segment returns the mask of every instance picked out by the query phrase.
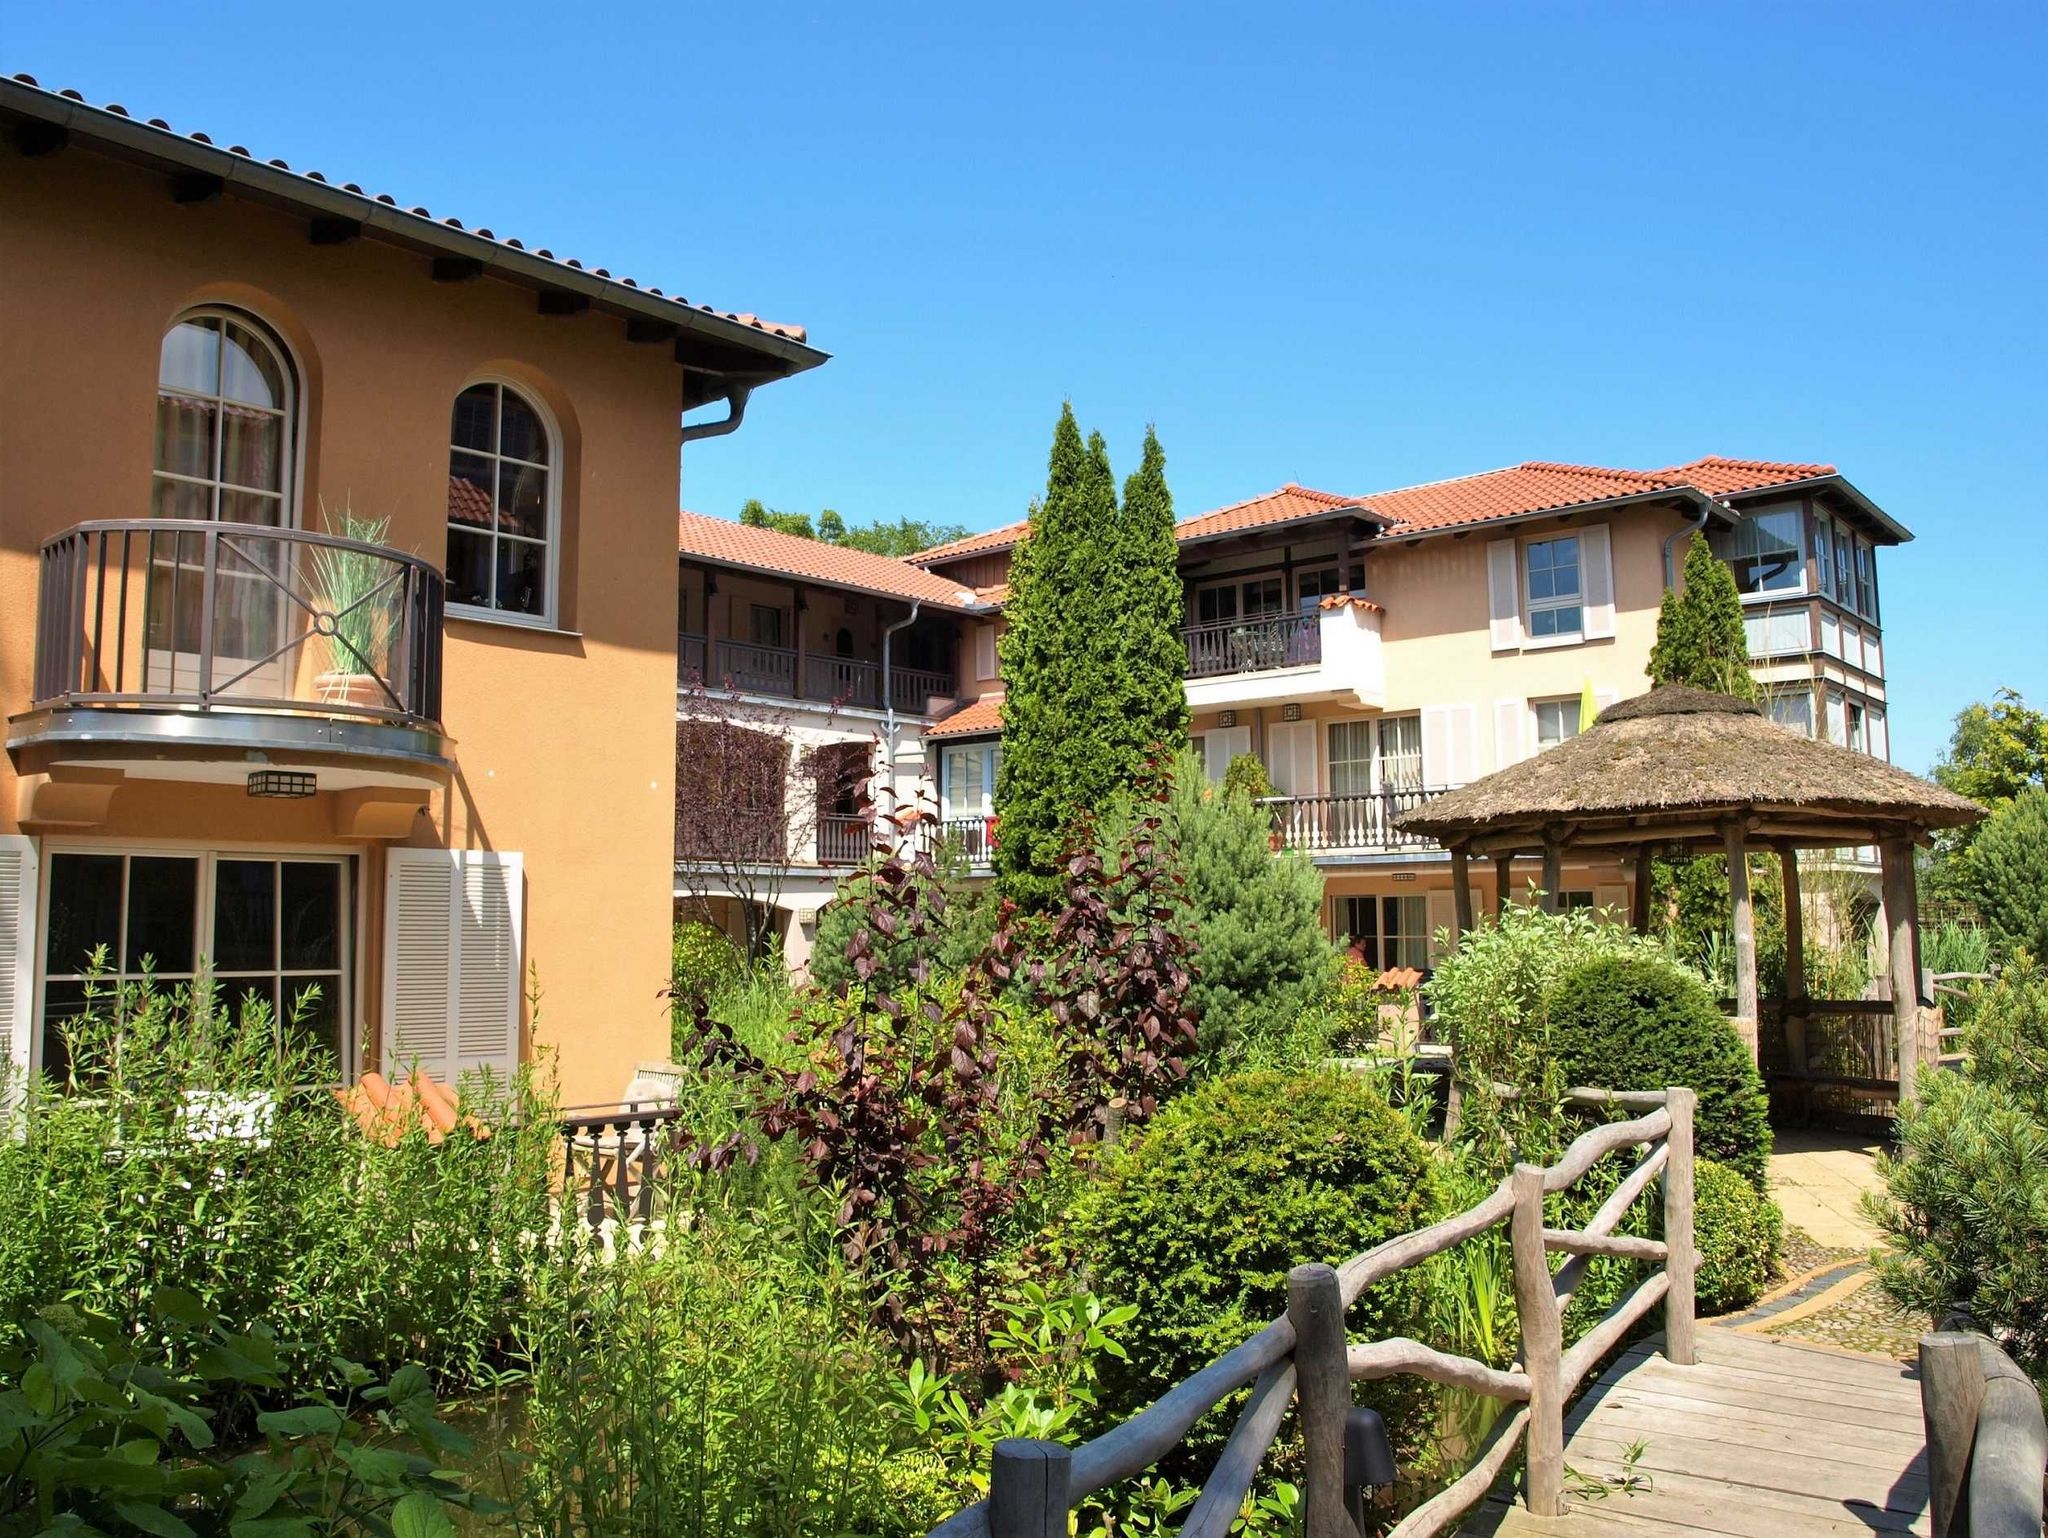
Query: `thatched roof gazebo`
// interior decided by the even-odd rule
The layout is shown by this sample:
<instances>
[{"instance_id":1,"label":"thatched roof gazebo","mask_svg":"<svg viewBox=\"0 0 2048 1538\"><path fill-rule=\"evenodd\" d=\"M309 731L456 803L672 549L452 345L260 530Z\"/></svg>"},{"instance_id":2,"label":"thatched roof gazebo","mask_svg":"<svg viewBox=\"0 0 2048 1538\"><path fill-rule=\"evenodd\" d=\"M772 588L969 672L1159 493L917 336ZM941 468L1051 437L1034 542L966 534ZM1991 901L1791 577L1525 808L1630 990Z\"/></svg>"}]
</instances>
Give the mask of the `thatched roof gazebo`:
<instances>
[{"instance_id":1,"label":"thatched roof gazebo","mask_svg":"<svg viewBox=\"0 0 2048 1538\"><path fill-rule=\"evenodd\" d=\"M1715 851L1727 854L1734 913L1737 1017L1753 1045L1758 1009L1754 916L1745 854L1751 847L1778 851L1784 873L1788 980L1803 989L1803 941L1795 849L1880 847L1901 1086L1910 1091L1920 1003L1913 847L1933 830L1970 824L1984 815L1978 804L1861 752L1799 735L1769 720L1754 703L1693 688L1666 684L1608 708L1579 736L1400 815L1396 827L1436 838L1450 850L1459 929L1472 925L1469 861L1474 857L1497 860L1500 893L1508 892L1509 863L1517 854L1541 856L1543 902L1555 907L1563 851L1603 850L1634 859L1632 922L1647 929L1650 857Z\"/></svg>"}]
</instances>

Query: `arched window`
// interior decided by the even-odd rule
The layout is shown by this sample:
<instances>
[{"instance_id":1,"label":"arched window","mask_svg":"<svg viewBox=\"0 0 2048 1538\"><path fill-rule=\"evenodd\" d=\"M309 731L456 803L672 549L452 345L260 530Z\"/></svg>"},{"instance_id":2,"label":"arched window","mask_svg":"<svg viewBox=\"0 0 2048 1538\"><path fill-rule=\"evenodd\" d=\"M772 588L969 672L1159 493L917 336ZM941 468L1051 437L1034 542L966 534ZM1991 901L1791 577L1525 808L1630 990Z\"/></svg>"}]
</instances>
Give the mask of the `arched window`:
<instances>
[{"instance_id":1,"label":"arched window","mask_svg":"<svg viewBox=\"0 0 2048 1538\"><path fill-rule=\"evenodd\" d=\"M206 306L180 315L161 344L152 485L154 516L284 528L297 522L293 472L298 436L295 374L282 344L254 317L233 309ZM275 676L215 665L211 678L199 677L208 632L204 558L196 539L151 539L148 679L178 688L212 689L226 677L240 690L259 693L278 686ZM217 562L210 618L214 657L259 662L275 658L285 622L281 547L276 541L240 540Z\"/></svg>"},{"instance_id":2,"label":"arched window","mask_svg":"<svg viewBox=\"0 0 2048 1538\"><path fill-rule=\"evenodd\" d=\"M537 405L512 386L492 380L467 387L458 397L453 412L448 498L447 599L450 604L535 623L553 623L557 501L555 470L559 458L553 427Z\"/></svg>"},{"instance_id":3,"label":"arched window","mask_svg":"<svg viewBox=\"0 0 2048 1538\"><path fill-rule=\"evenodd\" d=\"M279 342L251 316L228 309L204 308L183 314L164 336L160 357L153 485L153 513L163 517L218 519L283 527L293 523L292 462L297 438L295 382L289 360Z\"/></svg>"}]
</instances>

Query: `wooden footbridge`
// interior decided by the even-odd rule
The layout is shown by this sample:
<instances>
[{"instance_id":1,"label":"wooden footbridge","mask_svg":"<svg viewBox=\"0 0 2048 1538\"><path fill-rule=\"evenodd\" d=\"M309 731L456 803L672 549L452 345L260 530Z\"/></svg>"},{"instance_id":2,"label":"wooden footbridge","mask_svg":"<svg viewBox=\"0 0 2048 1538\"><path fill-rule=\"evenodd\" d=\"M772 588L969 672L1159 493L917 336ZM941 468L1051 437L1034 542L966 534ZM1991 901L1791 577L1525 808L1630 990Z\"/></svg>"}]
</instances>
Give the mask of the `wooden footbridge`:
<instances>
[{"instance_id":1,"label":"wooden footbridge","mask_svg":"<svg viewBox=\"0 0 2048 1538\"><path fill-rule=\"evenodd\" d=\"M1287 1313L1120 1425L1078 1448L1017 1438L996 1445L987 1498L935 1527L929 1538L1066 1538L1075 1505L1151 1468L1217 1405L1249 1387L1226 1445L1180 1529L1182 1538L1226 1538L1290 1410L1300 1435L1305 1538L1356 1538L1382 1529L1371 1520L1371 1489L1392 1483L1391 1455L1376 1415L1351 1403L1351 1382L1406 1374L1497 1398L1504 1409L1462 1475L1385 1530L1388 1538L1432 1538L1453 1530L1473 1538L1714 1538L1825 1538L1927 1534L1931 1538L2040 1538L2048 1433L2034 1386L1983 1337L1959 1333L1924 1337L1918 1370L1694 1323L1692 1089L1636 1093L1572 1090L1570 1100L1645 1113L1587 1131L1550 1167L1521 1165L1477 1207L1333 1266L1304 1264L1289 1274ZM1346 1336L1345 1310L1377 1282L1502 1224L1509 1228L1521 1338L1518 1362L1505 1370L1403 1338L1353 1344ZM1595 1256L1632 1258L1656 1269L1567 1349L1560 1314ZM1580 1230L1547 1227L1544 1198L1568 1190L1606 1156L1633 1148L1642 1158ZM1654 1185L1662 1196L1662 1240L1615 1232ZM1626 1344L1659 1303L1664 1332ZM1612 1363L1572 1402L1598 1365Z\"/></svg>"}]
</instances>

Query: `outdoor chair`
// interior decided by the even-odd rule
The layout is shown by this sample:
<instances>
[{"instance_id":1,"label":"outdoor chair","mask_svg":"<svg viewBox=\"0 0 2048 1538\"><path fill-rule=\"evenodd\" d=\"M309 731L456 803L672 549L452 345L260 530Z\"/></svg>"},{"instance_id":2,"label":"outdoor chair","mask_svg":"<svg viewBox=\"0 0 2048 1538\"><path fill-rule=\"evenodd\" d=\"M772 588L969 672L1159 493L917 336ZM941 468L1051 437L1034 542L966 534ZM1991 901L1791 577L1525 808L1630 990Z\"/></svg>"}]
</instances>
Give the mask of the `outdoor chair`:
<instances>
[{"instance_id":1,"label":"outdoor chair","mask_svg":"<svg viewBox=\"0 0 2048 1538\"><path fill-rule=\"evenodd\" d=\"M652 1218L666 1140L665 1113L676 1108L681 1070L671 1063L642 1063L615 1107L591 1106L574 1108L565 1125L568 1162L567 1196L583 1196L592 1227L602 1224L610 1206L618 1218ZM578 1163L586 1173L579 1180Z\"/></svg>"}]
</instances>

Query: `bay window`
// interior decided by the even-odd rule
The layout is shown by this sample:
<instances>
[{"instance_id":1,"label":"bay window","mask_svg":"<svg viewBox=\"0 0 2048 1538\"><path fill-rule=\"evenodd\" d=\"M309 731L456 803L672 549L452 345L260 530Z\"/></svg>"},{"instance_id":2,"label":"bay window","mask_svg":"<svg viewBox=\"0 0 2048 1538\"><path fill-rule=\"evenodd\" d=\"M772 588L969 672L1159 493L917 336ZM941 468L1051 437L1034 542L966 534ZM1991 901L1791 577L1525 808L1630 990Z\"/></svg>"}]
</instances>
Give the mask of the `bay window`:
<instances>
[{"instance_id":1,"label":"bay window","mask_svg":"<svg viewBox=\"0 0 2048 1538\"><path fill-rule=\"evenodd\" d=\"M1710 540L1717 554L1732 568L1738 590L1746 596L1776 593L1795 593L1805 591L1804 544L1801 531L1803 513L1797 506L1752 512L1740 518L1731 530L1714 534Z\"/></svg>"}]
</instances>

